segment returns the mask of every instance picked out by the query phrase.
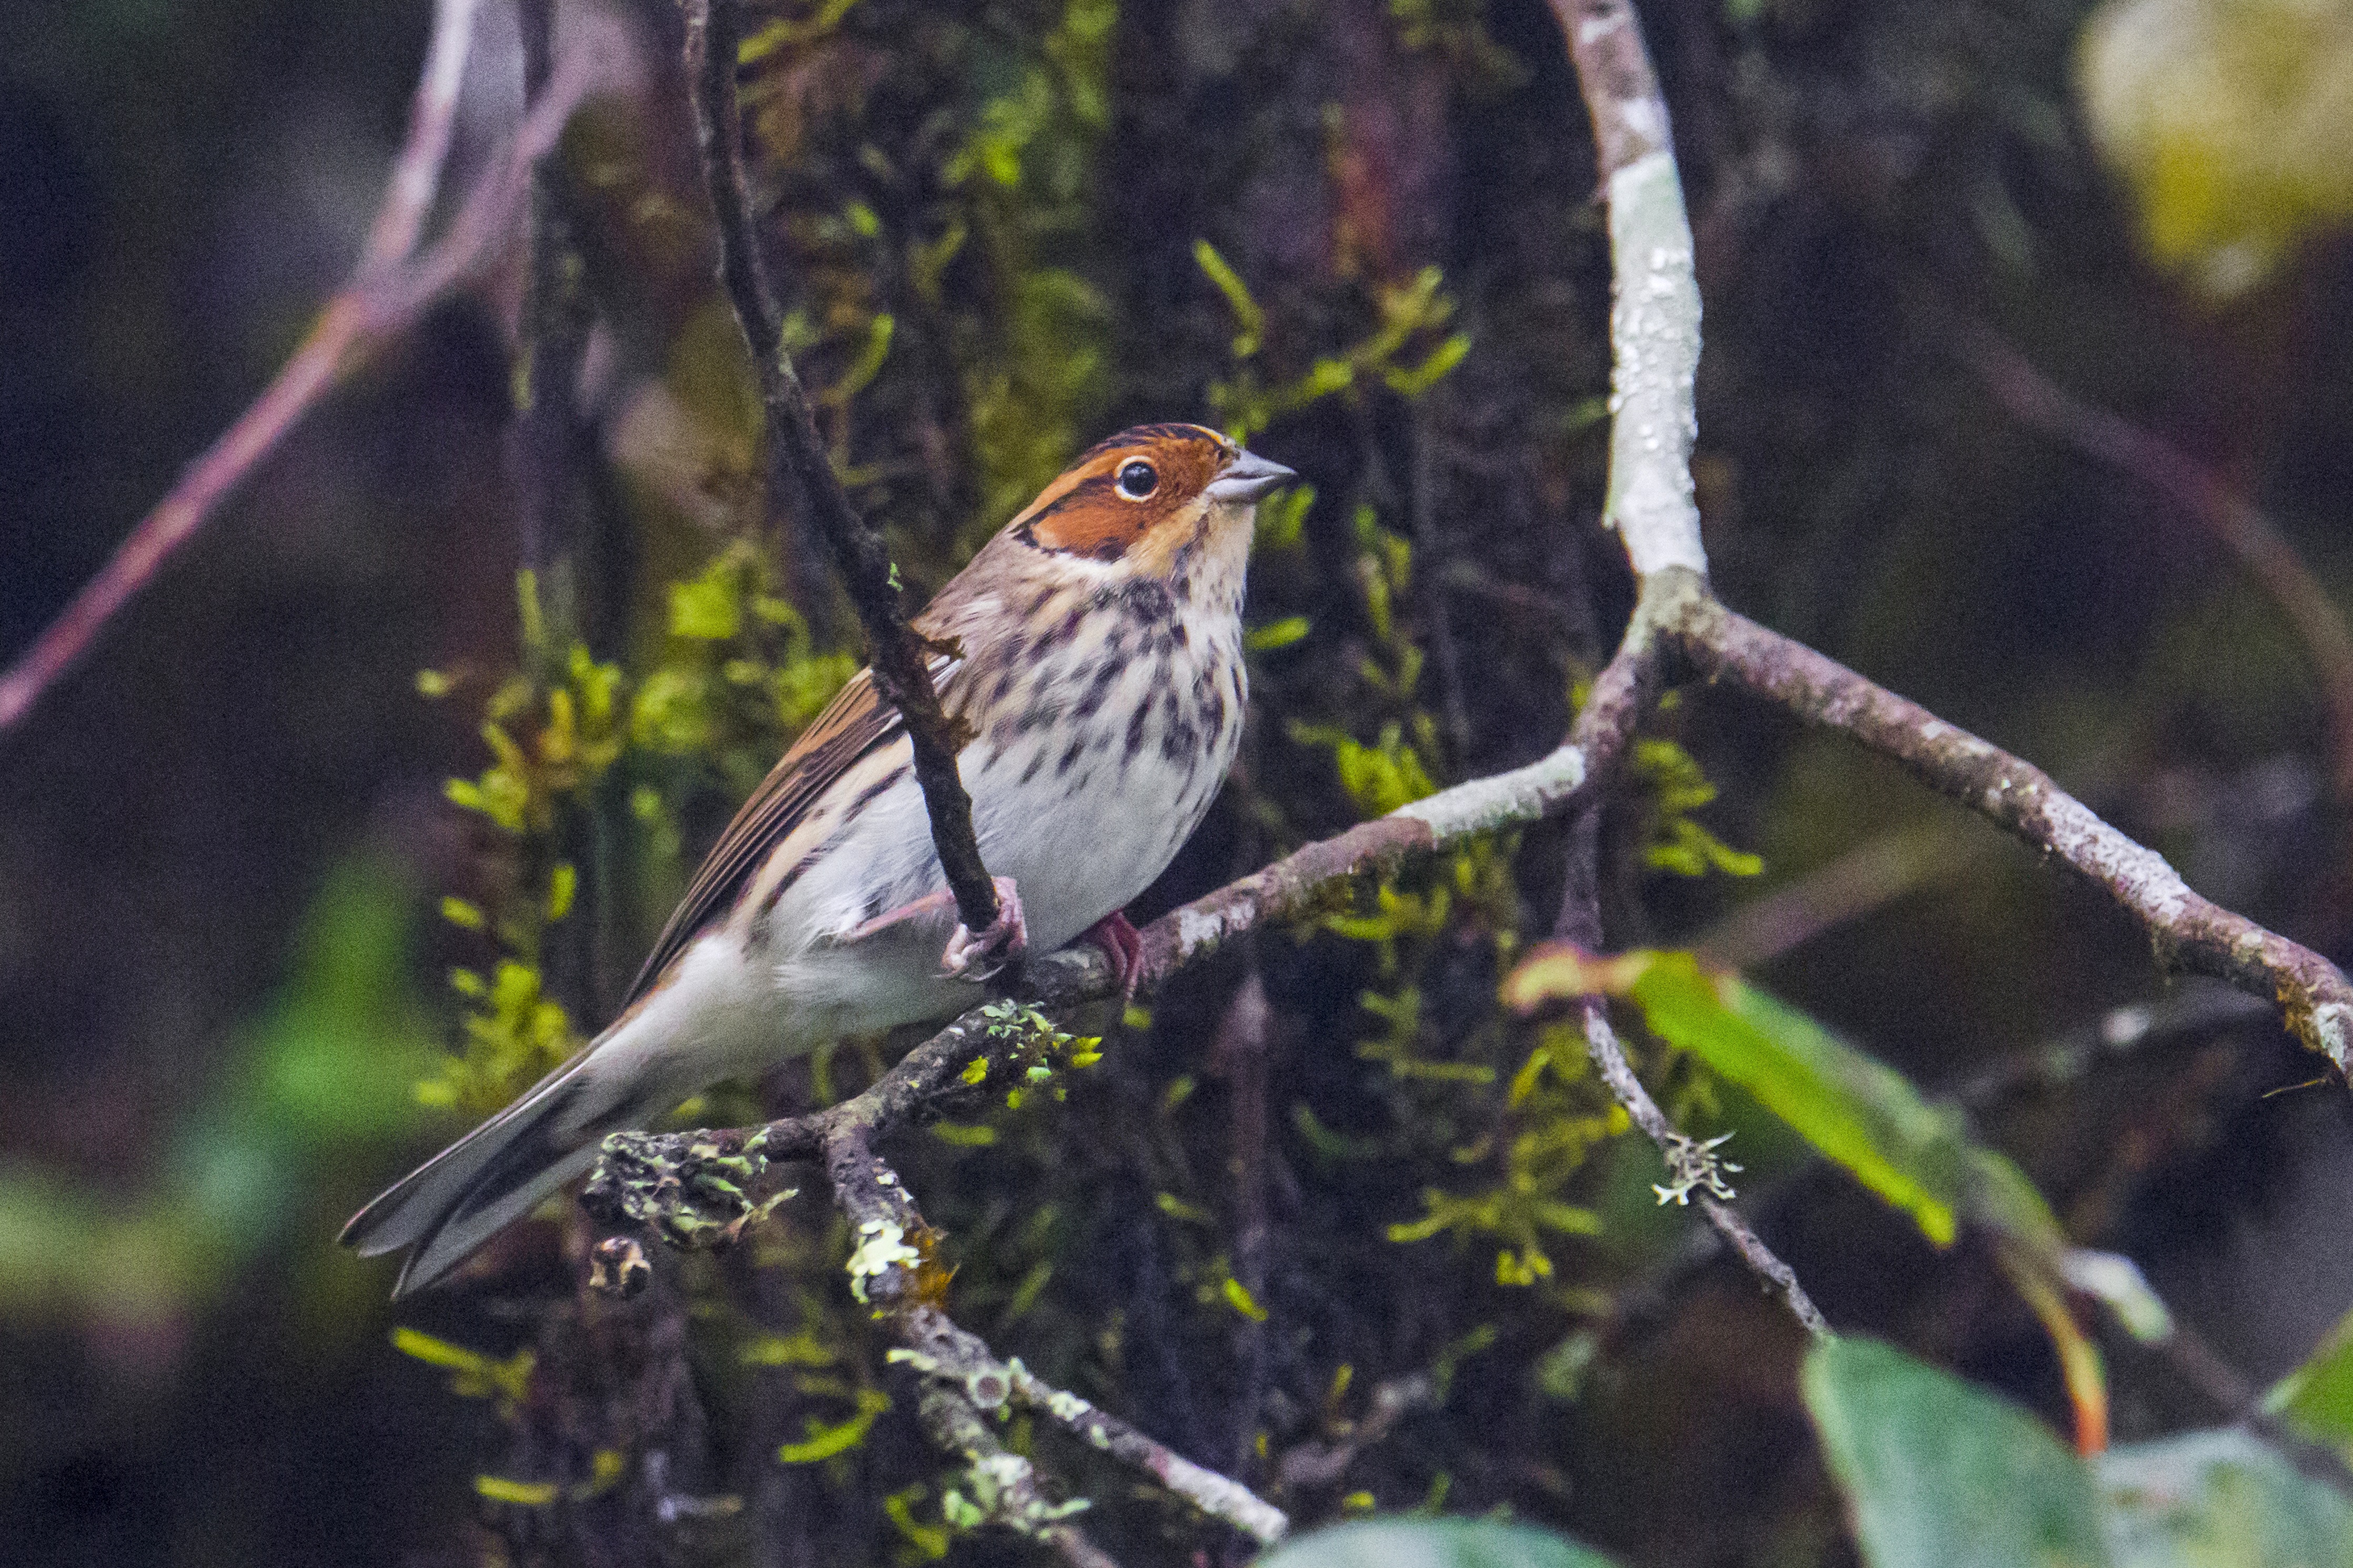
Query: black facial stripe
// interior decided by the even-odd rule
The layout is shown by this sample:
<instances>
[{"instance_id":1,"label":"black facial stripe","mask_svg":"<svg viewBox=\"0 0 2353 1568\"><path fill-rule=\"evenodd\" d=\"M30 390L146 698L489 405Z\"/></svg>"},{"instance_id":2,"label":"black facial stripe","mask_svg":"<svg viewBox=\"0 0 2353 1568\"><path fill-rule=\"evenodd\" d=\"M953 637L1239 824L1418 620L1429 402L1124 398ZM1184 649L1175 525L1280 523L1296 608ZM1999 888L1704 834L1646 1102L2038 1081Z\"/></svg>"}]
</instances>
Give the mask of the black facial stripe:
<instances>
[{"instance_id":1,"label":"black facial stripe","mask_svg":"<svg viewBox=\"0 0 2353 1568\"><path fill-rule=\"evenodd\" d=\"M1217 438L1201 427L1179 423L1157 423L1130 428L1096 444L1084 454L1082 459L1125 447L1141 446L1156 440L1182 440L1191 442L1209 442Z\"/></svg>"},{"instance_id":2,"label":"black facial stripe","mask_svg":"<svg viewBox=\"0 0 2353 1568\"><path fill-rule=\"evenodd\" d=\"M1039 544L1035 536L1036 526L1068 507L1113 490L1115 480L1110 476L1096 476L1080 481L1066 493L1038 510L1015 531L1015 537L1030 547L1049 550L1052 552L1070 552Z\"/></svg>"}]
</instances>

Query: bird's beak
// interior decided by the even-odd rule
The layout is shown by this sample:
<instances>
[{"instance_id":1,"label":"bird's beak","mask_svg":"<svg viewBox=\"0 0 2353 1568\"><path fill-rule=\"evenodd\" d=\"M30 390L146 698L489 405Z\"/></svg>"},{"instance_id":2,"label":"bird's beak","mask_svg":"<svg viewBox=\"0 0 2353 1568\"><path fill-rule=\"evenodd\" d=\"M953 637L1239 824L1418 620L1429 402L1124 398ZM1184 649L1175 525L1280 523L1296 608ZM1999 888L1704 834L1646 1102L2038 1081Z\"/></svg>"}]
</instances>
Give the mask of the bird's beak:
<instances>
[{"instance_id":1,"label":"bird's beak","mask_svg":"<svg viewBox=\"0 0 2353 1568\"><path fill-rule=\"evenodd\" d=\"M1213 503L1253 503L1270 492L1297 479L1294 470L1245 450L1241 450L1229 467L1206 488L1206 495Z\"/></svg>"}]
</instances>

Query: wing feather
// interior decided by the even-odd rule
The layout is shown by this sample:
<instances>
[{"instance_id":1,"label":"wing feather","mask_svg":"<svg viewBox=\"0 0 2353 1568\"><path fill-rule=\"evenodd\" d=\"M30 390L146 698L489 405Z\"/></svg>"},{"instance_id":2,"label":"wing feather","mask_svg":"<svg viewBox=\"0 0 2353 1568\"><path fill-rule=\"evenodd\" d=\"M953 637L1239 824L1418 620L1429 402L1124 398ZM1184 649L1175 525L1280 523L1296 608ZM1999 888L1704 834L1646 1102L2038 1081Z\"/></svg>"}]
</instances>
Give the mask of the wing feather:
<instances>
[{"instance_id":1,"label":"wing feather","mask_svg":"<svg viewBox=\"0 0 2353 1568\"><path fill-rule=\"evenodd\" d=\"M723 831L661 932L623 1003L624 1010L646 994L667 967L711 922L725 916L776 847L784 842L835 782L862 759L904 734L904 722L895 706L881 699L869 670L860 669L795 742ZM944 687L958 661L935 655L928 665L935 688Z\"/></svg>"}]
</instances>

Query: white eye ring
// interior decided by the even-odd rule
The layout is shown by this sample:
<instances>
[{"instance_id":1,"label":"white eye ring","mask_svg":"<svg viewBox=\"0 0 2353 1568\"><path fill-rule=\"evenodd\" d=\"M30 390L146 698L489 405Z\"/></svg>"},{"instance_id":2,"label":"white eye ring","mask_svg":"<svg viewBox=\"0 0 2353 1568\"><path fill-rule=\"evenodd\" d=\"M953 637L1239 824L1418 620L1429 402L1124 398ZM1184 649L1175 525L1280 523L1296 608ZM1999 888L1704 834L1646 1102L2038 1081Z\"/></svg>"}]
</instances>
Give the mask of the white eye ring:
<instances>
[{"instance_id":1,"label":"white eye ring","mask_svg":"<svg viewBox=\"0 0 2353 1568\"><path fill-rule=\"evenodd\" d=\"M1158 475L1151 464L1141 460L1134 460L1125 464L1119 469L1115 488L1119 495L1130 500L1140 500L1150 496L1157 487Z\"/></svg>"}]
</instances>

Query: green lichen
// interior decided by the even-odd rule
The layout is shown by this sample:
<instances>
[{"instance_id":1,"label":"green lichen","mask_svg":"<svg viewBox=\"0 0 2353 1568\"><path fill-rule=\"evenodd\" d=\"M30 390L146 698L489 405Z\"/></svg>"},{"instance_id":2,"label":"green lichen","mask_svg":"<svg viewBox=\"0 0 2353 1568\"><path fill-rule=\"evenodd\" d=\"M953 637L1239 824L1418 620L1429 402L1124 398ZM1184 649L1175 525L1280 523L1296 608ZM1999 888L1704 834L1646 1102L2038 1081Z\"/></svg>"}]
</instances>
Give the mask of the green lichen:
<instances>
[{"instance_id":1,"label":"green lichen","mask_svg":"<svg viewBox=\"0 0 2353 1568\"><path fill-rule=\"evenodd\" d=\"M796 1192L786 1187L765 1198L754 1198L748 1190L767 1176L768 1162L755 1142L733 1139L681 1141L678 1136L624 1131L607 1135L580 1200L592 1215L609 1225L629 1223L642 1226L673 1247L691 1249L729 1246Z\"/></svg>"}]
</instances>

